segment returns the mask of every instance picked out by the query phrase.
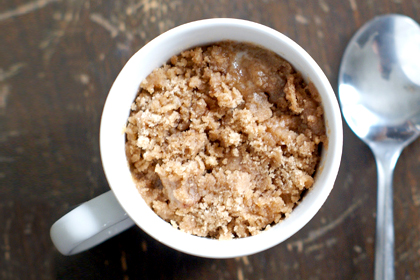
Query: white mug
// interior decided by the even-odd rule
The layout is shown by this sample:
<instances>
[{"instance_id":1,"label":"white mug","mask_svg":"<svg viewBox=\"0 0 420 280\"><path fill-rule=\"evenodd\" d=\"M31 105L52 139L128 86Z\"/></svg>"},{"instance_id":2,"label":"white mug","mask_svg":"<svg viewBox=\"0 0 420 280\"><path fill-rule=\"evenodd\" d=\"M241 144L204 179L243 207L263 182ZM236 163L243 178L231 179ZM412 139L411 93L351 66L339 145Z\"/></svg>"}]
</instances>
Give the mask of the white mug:
<instances>
[{"instance_id":1,"label":"white mug","mask_svg":"<svg viewBox=\"0 0 420 280\"><path fill-rule=\"evenodd\" d=\"M51 228L51 238L57 249L64 255L71 255L88 249L123 231L135 224L155 239L168 246L182 252L197 256L213 258L228 258L254 254L279 244L294 234L310 221L324 203L332 189L339 169L342 151L342 123L339 107L333 90L324 73L308 53L286 36L268 27L248 21L235 19L207 19L182 25L164 33L148 43L130 58L116 79L107 97L102 116L100 130L100 147L103 166L111 190L81 205L57 221ZM310 81L314 83L322 99L328 139L328 146L323 148L320 162L313 186L293 211L290 216L268 230L254 236L223 241L195 236L182 232L163 220L148 207L136 188L129 169L125 152L125 137L124 132L131 105L138 91L141 81L151 72L165 63L174 55L196 46L204 45L223 40L230 40L254 43L275 52L291 63L296 70L301 72L306 81Z\"/></svg>"}]
</instances>

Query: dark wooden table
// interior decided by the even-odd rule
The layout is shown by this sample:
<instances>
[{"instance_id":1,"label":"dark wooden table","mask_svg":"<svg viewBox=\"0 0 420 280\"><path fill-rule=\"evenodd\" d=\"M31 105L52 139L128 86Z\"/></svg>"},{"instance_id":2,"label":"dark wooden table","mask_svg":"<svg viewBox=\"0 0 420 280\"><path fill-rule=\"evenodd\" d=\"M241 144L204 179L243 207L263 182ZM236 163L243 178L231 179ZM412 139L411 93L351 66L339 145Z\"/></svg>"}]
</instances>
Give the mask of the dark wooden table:
<instances>
[{"instance_id":1,"label":"dark wooden table","mask_svg":"<svg viewBox=\"0 0 420 280\"><path fill-rule=\"evenodd\" d=\"M341 168L333 191L325 204L311 222L289 240L269 250L247 257L223 260L202 259L177 252L162 245L135 227L89 251L65 258L54 247L49 236L50 225L73 207L108 190L108 185L101 166L98 143L99 124L103 105L110 87L118 72L133 53L157 35L177 25L199 19L217 17L230 17L246 19L264 24L284 33L306 49L324 70L336 91L339 64L347 42L361 25L375 16L386 13L402 13L420 22L420 2L416 0L298 0L294 1L208 0L126 0L122 1L100 0L1 0L0 5L0 279L363 279L373 279L376 200L376 167L372 153L344 124L344 148ZM394 183L395 230L396 234L395 261L397 279L420 279L420 139L405 149L396 167Z\"/></svg>"}]
</instances>

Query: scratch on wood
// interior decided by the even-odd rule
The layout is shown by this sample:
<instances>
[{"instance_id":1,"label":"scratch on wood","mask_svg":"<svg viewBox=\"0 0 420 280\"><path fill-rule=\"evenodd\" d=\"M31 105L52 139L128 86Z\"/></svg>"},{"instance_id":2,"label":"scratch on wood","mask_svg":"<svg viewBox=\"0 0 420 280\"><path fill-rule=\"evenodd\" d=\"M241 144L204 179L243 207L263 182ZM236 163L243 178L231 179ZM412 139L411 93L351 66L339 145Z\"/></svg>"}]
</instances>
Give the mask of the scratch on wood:
<instances>
[{"instance_id":1,"label":"scratch on wood","mask_svg":"<svg viewBox=\"0 0 420 280\"><path fill-rule=\"evenodd\" d=\"M337 239L335 238L331 238L330 240L329 238L326 242L326 246L329 247L330 247L336 244L337 243Z\"/></svg>"},{"instance_id":2,"label":"scratch on wood","mask_svg":"<svg viewBox=\"0 0 420 280\"><path fill-rule=\"evenodd\" d=\"M366 253L362 253L360 254L355 258L353 258L353 262L355 265L361 262L362 261L363 261L367 258L367 254Z\"/></svg>"},{"instance_id":3,"label":"scratch on wood","mask_svg":"<svg viewBox=\"0 0 420 280\"><path fill-rule=\"evenodd\" d=\"M416 229L412 229L409 233L406 233L406 238L404 242L405 243L401 245L396 248L396 254L397 256L396 261L399 263L404 263L402 262L417 260L417 256L416 256L420 251L420 242L417 237L418 229L419 228L414 228Z\"/></svg>"},{"instance_id":4,"label":"scratch on wood","mask_svg":"<svg viewBox=\"0 0 420 280\"><path fill-rule=\"evenodd\" d=\"M330 64L324 64L325 74L326 72L327 76L331 75L332 73L331 69L329 65Z\"/></svg>"},{"instance_id":5,"label":"scratch on wood","mask_svg":"<svg viewBox=\"0 0 420 280\"><path fill-rule=\"evenodd\" d=\"M172 7L170 8L174 10L177 6L182 6L182 3L184 2L180 1L171 1L169 4L170 7Z\"/></svg>"},{"instance_id":6,"label":"scratch on wood","mask_svg":"<svg viewBox=\"0 0 420 280\"><path fill-rule=\"evenodd\" d=\"M313 258L317 261L320 261L324 259L325 258L325 254L321 253L317 255ZM311 278L315 280L316 279L321 279L317 277L315 278Z\"/></svg>"},{"instance_id":7,"label":"scratch on wood","mask_svg":"<svg viewBox=\"0 0 420 280\"><path fill-rule=\"evenodd\" d=\"M349 0L351 9L354 11L357 11L357 4L355 0Z\"/></svg>"},{"instance_id":8,"label":"scratch on wood","mask_svg":"<svg viewBox=\"0 0 420 280\"><path fill-rule=\"evenodd\" d=\"M354 251L359 254L362 253L362 248L360 246L356 245L353 247L353 249Z\"/></svg>"},{"instance_id":9,"label":"scratch on wood","mask_svg":"<svg viewBox=\"0 0 420 280\"><path fill-rule=\"evenodd\" d=\"M51 3L55 2L59 2L61 0L37 0L17 7L14 9L0 13L0 21L6 20L14 17L19 16L35 11L44 7Z\"/></svg>"},{"instance_id":10,"label":"scratch on wood","mask_svg":"<svg viewBox=\"0 0 420 280\"><path fill-rule=\"evenodd\" d=\"M413 202L415 206L420 206L420 194L417 190L417 182L412 173L410 172L407 173L408 176L411 192L412 195L411 195Z\"/></svg>"},{"instance_id":11,"label":"scratch on wood","mask_svg":"<svg viewBox=\"0 0 420 280\"><path fill-rule=\"evenodd\" d=\"M275 258L270 258L269 265L270 265L268 269L267 265L266 264L265 268L270 270L272 274L276 273L277 271L277 269L279 265L277 262L278 260ZM283 264L283 262L281 266L282 268L283 269L288 269L287 264Z\"/></svg>"},{"instance_id":12,"label":"scratch on wood","mask_svg":"<svg viewBox=\"0 0 420 280\"><path fill-rule=\"evenodd\" d=\"M293 247L296 247L297 248L297 252L301 253L303 250L303 246L304 240L297 240L297 241L290 243L287 244L287 249L290 251L294 250L293 249Z\"/></svg>"},{"instance_id":13,"label":"scratch on wood","mask_svg":"<svg viewBox=\"0 0 420 280\"><path fill-rule=\"evenodd\" d=\"M400 254L398 260L399 262L403 262L407 261L407 260L409 257L411 253L410 250L407 251Z\"/></svg>"},{"instance_id":14,"label":"scratch on wood","mask_svg":"<svg viewBox=\"0 0 420 280\"><path fill-rule=\"evenodd\" d=\"M10 163L15 161L17 159L10 157L4 157L0 156L0 163Z\"/></svg>"},{"instance_id":15,"label":"scratch on wood","mask_svg":"<svg viewBox=\"0 0 420 280\"><path fill-rule=\"evenodd\" d=\"M88 170L87 172L87 176L88 180L90 183L91 191L93 192L98 186L98 182L97 178L93 175L91 170ZM95 193L92 193L92 197L94 194Z\"/></svg>"},{"instance_id":16,"label":"scratch on wood","mask_svg":"<svg viewBox=\"0 0 420 280\"><path fill-rule=\"evenodd\" d=\"M324 33L320 30L318 30L317 33L318 38L323 39L324 37Z\"/></svg>"},{"instance_id":17,"label":"scratch on wood","mask_svg":"<svg viewBox=\"0 0 420 280\"><path fill-rule=\"evenodd\" d=\"M98 24L104 28L109 32L110 32L112 38L114 38L118 35L119 31L118 27L115 26L111 24L111 22L104 18L99 14L95 13L94 13L90 15L90 19L94 22Z\"/></svg>"},{"instance_id":18,"label":"scratch on wood","mask_svg":"<svg viewBox=\"0 0 420 280\"><path fill-rule=\"evenodd\" d=\"M320 24L321 26L322 20L317 14L316 16L315 14L314 19L315 24L319 26Z\"/></svg>"},{"instance_id":19,"label":"scratch on wood","mask_svg":"<svg viewBox=\"0 0 420 280\"><path fill-rule=\"evenodd\" d=\"M243 272L241 268L238 268L237 274L238 278L238 280L244 280Z\"/></svg>"},{"instance_id":20,"label":"scratch on wood","mask_svg":"<svg viewBox=\"0 0 420 280\"><path fill-rule=\"evenodd\" d=\"M163 21L161 21L158 23L159 31L162 33L166 31L172 27L174 26L174 22L168 19L167 19Z\"/></svg>"},{"instance_id":21,"label":"scratch on wood","mask_svg":"<svg viewBox=\"0 0 420 280\"><path fill-rule=\"evenodd\" d=\"M143 252L147 252L147 246L148 248L147 243L144 239L143 241L142 239L141 246Z\"/></svg>"},{"instance_id":22,"label":"scratch on wood","mask_svg":"<svg viewBox=\"0 0 420 280\"><path fill-rule=\"evenodd\" d=\"M297 248L298 252L302 252L303 248L304 245L312 242L326 234L328 232L332 230L342 223L343 223L345 219L353 213L357 208L363 204L363 202L367 199L367 195L354 203L337 218L328 224L318 229L310 231L308 237L301 240L298 240L292 243L289 243L287 246L290 252L294 246L295 247Z\"/></svg>"},{"instance_id":23,"label":"scratch on wood","mask_svg":"<svg viewBox=\"0 0 420 280\"><path fill-rule=\"evenodd\" d=\"M90 81L90 77L86 74L82 73L80 74L76 76L75 75L75 79L84 85L88 85Z\"/></svg>"},{"instance_id":24,"label":"scratch on wood","mask_svg":"<svg viewBox=\"0 0 420 280\"><path fill-rule=\"evenodd\" d=\"M362 204L367 198L368 197L365 197L358 200L354 203L336 219L330 223L323 227L316 230L314 230L310 232L308 237L305 241L305 243L311 242L318 238L322 236L336 227L340 224Z\"/></svg>"},{"instance_id":25,"label":"scratch on wood","mask_svg":"<svg viewBox=\"0 0 420 280\"><path fill-rule=\"evenodd\" d=\"M74 18L75 14L74 16L72 12L66 12L64 15L63 20L67 22L71 22Z\"/></svg>"},{"instance_id":26,"label":"scratch on wood","mask_svg":"<svg viewBox=\"0 0 420 280\"><path fill-rule=\"evenodd\" d=\"M126 44L118 42L117 45L117 49L123 52L129 52L130 50L130 46Z\"/></svg>"},{"instance_id":27,"label":"scratch on wood","mask_svg":"<svg viewBox=\"0 0 420 280\"><path fill-rule=\"evenodd\" d=\"M55 51L55 48L59 43L61 39L65 34L65 30L54 30L56 31L51 32L46 39L40 42L39 47L42 50L44 50L44 53L43 58L45 61L49 61Z\"/></svg>"},{"instance_id":28,"label":"scratch on wood","mask_svg":"<svg viewBox=\"0 0 420 280\"><path fill-rule=\"evenodd\" d=\"M305 249L305 254L309 254L316 251L324 249L325 247L329 248L333 246L333 245L337 243L337 239L335 238L331 238L326 241L324 245L324 243L316 244L310 246Z\"/></svg>"},{"instance_id":29,"label":"scratch on wood","mask_svg":"<svg viewBox=\"0 0 420 280\"><path fill-rule=\"evenodd\" d=\"M8 235L4 235L4 241L5 245L4 247L5 253L4 251L5 256L4 254L5 261L10 261L11 257L10 252L10 248Z\"/></svg>"},{"instance_id":30,"label":"scratch on wood","mask_svg":"<svg viewBox=\"0 0 420 280\"><path fill-rule=\"evenodd\" d=\"M64 31L60 30L59 31L55 31L50 34L46 39L40 42L39 47L41 49L45 49L51 45L54 41L55 39L63 36L64 35Z\"/></svg>"},{"instance_id":31,"label":"scratch on wood","mask_svg":"<svg viewBox=\"0 0 420 280\"><path fill-rule=\"evenodd\" d=\"M357 27L361 25L360 24L359 11L357 9L357 5L356 0L349 0L350 4L350 8L352 9L353 13L354 21Z\"/></svg>"},{"instance_id":32,"label":"scratch on wood","mask_svg":"<svg viewBox=\"0 0 420 280\"><path fill-rule=\"evenodd\" d=\"M320 244L315 244L310 246L305 249L305 253L308 254L314 251L320 250L324 248L326 246L322 243Z\"/></svg>"},{"instance_id":33,"label":"scratch on wood","mask_svg":"<svg viewBox=\"0 0 420 280\"><path fill-rule=\"evenodd\" d=\"M3 236L4 242L4 257L6 261L10 261L11 255L10 251L11 251L10 243L9 238L9 232L11 228L11 224L12 220L10 217L6 222L5 229Z\"/></svg>"},{"instance_id":34,"label":"scratch on wood","mask_svg":"<svg viewBox=\"0 0 420 280\"><path fill-rule=\"evenodd\" d=\"M0 82L2 82L18 74L22 68L26 65L26 63L20 62L18 63L16 63L11 66L10 66L8 70L3 70L5 69L0 68Z\"/></svg>"},{"instance_id":35,"label":"scratch on wood","mask_svg":"<svg viewBox=\"0 0 420 280\"><path fill-rule=\"evenodd\" d=\"M296 16L295 14L295 19L297 22L305 25L309 23L307 22L309 22L307 18L302 15L297 14Z\"/></svg>"},{"instance_id":36,"label":"scratch on wood","mask_svg":"<svg viewBox=\"0 0 420 280\"><path fill-rule=\"evenodd\" d=\"M357 27L360 26L360 22L358 9L357 5L356 0L349 0L351 9L353 11L353 15L354 17L355 23Z\"/></svg>"},{"instance_id":37,"label":"scratch on wood","mask_svg":"<svg viewBox=\"0 0 420 280\"><path fill-rule=\"evenodd\" d=\"M8 97L10 94L10 86L8 85L1 85L0 88L0 115L3 115L7 106L7 101Z\"/></svg>"},{"instance_id":38,"label":"scratch on wood","mask_svg":"<svg viewBox=\"0 0 420 280\"><path fill-rule=\"evenodd\" d=\"M9 137L16 137L22 134L20 132L16 130L11 130L13 131L0 132L0 142L4 142L8 140Z\"/></svg>"},{"instance_id":39,"label":"scratch on wood","mask_svg":"<svg viewBox=\"0 0 420 280\"><path fill-rule=\"evenodd\" d=\"M353 179L353 175L349 173L349 174L346 175L345 180L343 186L346 190L347 189L351 186L352 186L354 180Z\"/></svg>"},{"instance_id":40,"label":"scratch on wood","mask_svg":"<svg viewBox=\"0 0 420 280\"><path fill-rule=\"evenodd\" d=\"M324 1L326 0L320 0L319 3L320 6L323 11L327 13L330 11L328 4Z\"/></svg>"},{"instance_id":41,"label":"scratch on wood","mask_svg":"<svg viewBox=\"0 0 420 280\"><path fill-rule=\"evenodd\" d=\"M32 227L31 223L27 223L25 226L24 233L25 235L29 235L32 234Z\"/></svg>"},{"instance_id":42,"label":"scratch on wood","mask_svg":"<svg viewBox=\"0 0 420 280\"><path fill-rule=\"evenodd\" d=\"M62 16L63 17L61 13L59 12L54 12L52 18L53 16L53 19L58 21L62 20Z\"/></svg>"},{"instance_id":43,"label":"scratch on wood","mask_svg":"<svg viewBox=\"0 0 420 280\"><path fill-rule=\"evenodd\" d=\"M159 31L162 33L164 31L165 27L164 23L165 22L161 21L158 23Z\"/></svg>"},{"instance_id":44,"label":"scratch on wood","mask_svg":"<svg viewBox=\"0 0 420 280\"><path fill-rule=\"evenodd\" d=\"M167 6L163 4L159 3L159 1L153 0L143 0L134 5L130 6L126 9L126 13L127 15L131 15L135 13L138 9L142 8L143 12L147 13L148 12L153 9L157 9L160 8L165 14L167 11Z\"/></svg>"},{"instance_id":45,"label":"scratch on wood","mask_svg":"<svg viewBox=\"0 0 420 280\"><path fill-rule=\"evenodd\" d=\"M123 272L126 272L128 268L127 265L126 255L125 251L122 251L121 259L121 263Z\"/></svg>"},{"instance_id":46,"label":"scratch on wood","mask_svg":"<svg viewBox=\"0 0 420 280\"><path fill-rule=\"evenodd\" d=\"M144 39L146 38L146 33L144 31L140 31L139 33L141 38Z\"/></svg>"}]
</instances>

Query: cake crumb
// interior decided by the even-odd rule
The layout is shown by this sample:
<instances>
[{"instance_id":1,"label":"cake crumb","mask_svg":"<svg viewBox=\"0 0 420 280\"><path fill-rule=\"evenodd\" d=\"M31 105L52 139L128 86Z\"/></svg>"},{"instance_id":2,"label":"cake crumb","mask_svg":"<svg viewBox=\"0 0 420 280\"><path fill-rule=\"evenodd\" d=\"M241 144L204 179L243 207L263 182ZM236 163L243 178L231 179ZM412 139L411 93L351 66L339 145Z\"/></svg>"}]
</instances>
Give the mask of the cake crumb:
<instances>
[{"instance_id":1,"label":"cake crumb","mask_svg":"<svg viewBox=\"0 0 420 280\"><path fill-rule=\"evenodd\" d=\"M137 96L132 106L126 129L126 153L136 187L148 205L163 219L179 230L195 235L223 240L254 235L268 229L288 217L301 198L304 192L312 187L322 147L327 144L322 104L318 93L313 83L306 83L299 72L295 71L289 62L272 52L252 44L229 41L224 41L207 46L194 48L172 57L168 63L155 70L142 82Z\"/></svg>"}]
</instances>

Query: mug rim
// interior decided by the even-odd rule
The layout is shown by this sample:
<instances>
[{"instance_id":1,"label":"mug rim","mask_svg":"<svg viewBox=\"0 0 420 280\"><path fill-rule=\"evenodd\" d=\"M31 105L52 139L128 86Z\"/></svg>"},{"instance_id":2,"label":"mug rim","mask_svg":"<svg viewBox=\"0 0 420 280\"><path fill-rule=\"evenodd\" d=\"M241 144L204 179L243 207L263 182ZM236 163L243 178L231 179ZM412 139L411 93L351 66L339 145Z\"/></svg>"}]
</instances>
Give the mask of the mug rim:
<instances>
[{"instance_id":1,"label":"mug rim","mask_svg":"<svg viewBox=\"0 0 420 280\"><path fill-rule=\"evenodd\" d=\"M228 258L254 254L274 246L286 240L309 222L322 206L333 188L340 164L342 151L342 123L338 103L330 83L321 69L306 51L285 35L264 25L240 19L217 18L195 21L181 25L163 33L138 50L127 62L115 80L110 90L104 106L100 128L100 152L105 175L114 194L125 211L141 229L162 243L179 251L200 257L219 258ZM253 43L274 51L292 64L295 69L302 73L304 78L313 82L321 95L328 138L328 147L324 148L313 186L288 217L268 230L254 236L223 241L191 235L174 228L148 207L135 186L130 173L125 153L125 138L123 130L127 121L131 105L137 93L141 81L154 69L161 66L172 56L192 47L224 40L243 41ZM163 57L150 56L151 53L157 54L161 51L165 53ZM140 62L148 62L147 66L138 67ZM131 97L130 105L123 107L119 103L127 104ZM250 38L250 40L236 40L241 38ZM240 31L248 33L241 35Z\"/></svg>"}]
</instances>

